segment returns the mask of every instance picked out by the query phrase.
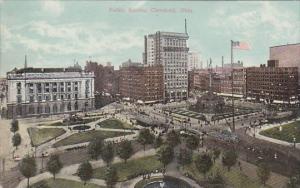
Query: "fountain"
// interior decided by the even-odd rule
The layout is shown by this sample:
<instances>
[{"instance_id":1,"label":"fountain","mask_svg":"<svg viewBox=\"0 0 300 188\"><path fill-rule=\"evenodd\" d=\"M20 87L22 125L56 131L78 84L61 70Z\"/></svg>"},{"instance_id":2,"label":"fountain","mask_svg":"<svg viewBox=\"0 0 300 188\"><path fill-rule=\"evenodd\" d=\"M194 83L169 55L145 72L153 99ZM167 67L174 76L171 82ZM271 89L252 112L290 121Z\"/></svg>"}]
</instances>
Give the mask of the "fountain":
<instances>
[{"instance_id":1,"label":"fountain","mask_svg":"<svg viewBox=\"0 0 300 188\"><path fill-rule=\"evenodd\" d=\"M161 179L163 180L157 180L153 182L147 184L142 188L192 188L188 183L180 179L172 177L167 176L163 178Z\"/></svg>"}]
</instances>

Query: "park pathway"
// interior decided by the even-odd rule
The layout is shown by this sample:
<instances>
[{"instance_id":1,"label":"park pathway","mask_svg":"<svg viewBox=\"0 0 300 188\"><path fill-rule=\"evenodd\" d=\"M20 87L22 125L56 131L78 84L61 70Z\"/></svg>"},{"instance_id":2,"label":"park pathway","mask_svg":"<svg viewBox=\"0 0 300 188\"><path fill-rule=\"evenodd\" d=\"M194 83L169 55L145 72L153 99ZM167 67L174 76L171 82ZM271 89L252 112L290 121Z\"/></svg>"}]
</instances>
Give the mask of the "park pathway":
<instances>
[{"instance_id":1,"label":"park pathway","mask_svg":"<svg viewBox=\"0 0 300 188\"><path fill-rule=\"evenodd\" d=\"M78 176L73 176L77 171L78 168L80 164L75 164L65 167L63 167L60 172L57 176L58 178L67 179L78 180L77 177ZM144 157L149 156L155 155L156 152L155 149L151 149L144 152L143 150L141 151L136 152L129 160L132 160ZM52 176L50 173L46 172L45 172L35 176L30 179L30 185L32 185L40 181L51 178ZM93 168L97 168L102 167L106 165L103 160L99 160L95 161L90 161L93 167ZM23 179L16 188L26 188L27 186L27 179ZM103 186L103 181L94 180L93 183L97 184L98 185ZM120 158L116 157L113 162L113 163L117 163L122 161Z\"/></svg>"},{"instance_id":2,"label":"park pathway","mask_svg":"<svg viewBox=\"0 0 300 188\"><path fill-rule=\"evenodd\" d=\"M284 141L276 139L271 138L260 134L261 131L272 128L281 126L284 125L279 123L276 123L272 124L268 124L261 127L261 129L257 128L253 129L252 127L250 131L247 131L247 134L252 137L254 137L255 134L255 138L263 140L270 142L271 142L285 146L292 147L293 147L293 143L291 143ZM297 144L296 142L296 148L299 149L300 149L300 143L299 140ZM289 121L283 124L288 124L294 122L296 122L294 121ZM296 121L299 121L300 121L300 119L299 117Z\"/></svg>"}]
</instances>

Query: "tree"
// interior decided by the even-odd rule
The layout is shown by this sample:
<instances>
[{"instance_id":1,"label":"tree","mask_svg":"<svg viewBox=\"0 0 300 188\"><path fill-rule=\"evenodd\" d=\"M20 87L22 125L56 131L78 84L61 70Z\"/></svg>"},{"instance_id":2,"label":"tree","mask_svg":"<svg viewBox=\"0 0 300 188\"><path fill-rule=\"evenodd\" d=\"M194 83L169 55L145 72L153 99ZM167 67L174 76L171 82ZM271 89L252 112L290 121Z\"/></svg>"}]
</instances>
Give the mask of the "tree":
<instances>
[{"instance_id":1,"label":"tree","mask_svg":"<svg viewBox=\"0 0 300 188\"><path fill-rule=\"evenodd\" d=\"M63 165L60 160L58 155L51 155L49 161L47 163L47 170L52 174L54 179L55 179L55 175L62 169Z\"/></svg>"},{"instance_id":2,"label":"tree","mask_svg":"<svg viewBox=\"0 0 300 188\"><path fill-rule=\"evenodd\" d=\"M127 158L128 159L132 156L133 152L133 148L131 142L127 140L125 140L121 142L118 148L118 154L120 158L124 160L125 164L127 162Z\"/></svg>"},{"instance_id":3,"label":"tree","mask_svg":"<svg viewBox=\"0 0 300 188\"><path fill-rule=\"evenodd\" d=\"M236 152L237 151L231 150L229 150L225 152L222 158L222 161L223 165L227 167L228 171L230 171L230 168L234 165L236 164L238 156Z\"/></svg>"},{"instance_id":4,"label":"tree","mask_svg":"<svg viewBox=\"0 0 300 188\"><path fill-rule=\"evenodd\" d=\"M212 152L212 155L214 163L215 163L216 159L218 159L221 153L221 152L218 148L214 148Z\"/></svg>"},{"instance_id":5,"label":"tree","mask_svg":"<svg viewBox=\"0 0 300 188\"><path fill-rule=\"evenodd\" d=\"M156 138L155 136L154 145L155 148L159 148L163 143L163 138L162 140L161 136L157 136Z\"/></svg>"},{"instance_id":6,"label":"tree","mask_svg":"<svg viewBox=\"0 0 300 188\"><path fill-rule=\"evenodd\" d=\"M256 172L258 177L263 185L265 185L266 181L269 179L270 175L270 170L266 163L260 163L258 166L257 170Z\"/></svg>"},{"instance_id":7,"label":"tree","mask_svg":"<svg viewBox=\"0 0 300 188\"><path fill-rule=\"evenodd\" d=\"M12 143L15 148L17 149L17 148L21 143L21 137L19 133L15 133L17 134L13 135L12 139Z\"/></svg>"},{"instance_id":8,"label":"tree","mask_svg":"<svg viewBox=\"0 0 300 188\"><path fill-rule=\"evenodd\" d=\"M144 149L145 152L145 146L148 144L152 144L154 139L154 135L152 134L151 133L149 129L144 129L140 130L137 141L143 145Z\"/></svg>"},{"instance_id":9,"label":"tree","mask_svg":"<svg viewBox=\"0 0 300 188\"><path fill-rule=\"evenodd\" d=\"M165 167L172 161L174 157L174 153L173 148L169 145L163 145L163 147L162 145L158 151L157 150L157 155L158 159L164 166Z\"/></svg>"},{"instance_id":10,"label":"tree","mask_svg":"<svg viewBox=\"0 0 300 188\"><path fill-rule=\"evenodd\" d=\"M105 175L105 180L108 187L111 188L115 185L118 179L117 172L115 168L111 167L107 167Z\"/></svg>"},{"instance_id":11,"label":"tree","mask_svg":"<svg viewBox=\"0 0 300 188\"><path fill-rule=\"evenodd\" d=\"M98 138L97 138L93 140L89 143L88 148L88 153L91 159L97 160L99 156L101 153L102 148L103 144L103 143L102 139Z\"/></svg>"},{"instance_id":12,"label":"tree","mask_svg":"<svg viewBox=\"0 0 300 188\"><path fill-rule=\"evenodd\" d=\"M10 131L15 134L19 129L19 124L18 120L14 119L13 119L11 123L11 126Z\"/></svg>"},{"instance_id":13,"label":"tree","mask_svg":"<svg viewBox=\"0 0 300 188\"><path fill-rule=\"evenodd\" d=\"M168 144L169 144L173 147L178 146L176 145L180 144L180 137L178 133L174 130L173 130L167 134L167 140Z\"/></svg>"},{"instance_id":14,"label":"tree","mask_svg":"<svg viewBox=\"0 0 300 188\"><path fill-rule=\"evenodd\" d=\"M84 183L85 186L87 184L85 183L91 179L93 174L93 170L91 164L87 161L82 163L81 163L77 171L77 173L80 178Z\"/></svg>"},{"instance_id":15,"label":"tree","mask_svg":"<svg viewBox=\"0 0 300 188\"><path fill-rule=\"evenodd\" d=\"M37 169L36 162L34 158L35 157L32 157L28 155L26 155L21 161L19 167L19 169L22 175L27 178L27 187L29 188L29 181L30 177L33 177L36 173Z\"/></svg>"},{"instance_id":16,"label":"tree","mask_svg":"<svg viewBox=\"0 0 300 188\"><path fill-rule=\"evenodd\" d=\"M199 145L200 144L200 140L197 136L193 135L189 135L187 138L186 142L186 146L190 149L193 150L197 149L197 148Z\"/></svg>"},{"instance_id":17,"label":"tree","mask_svg":"<svg viewBox=\"0 0 300 188\"><path fill-rule=\"evenodd\" d=\"M214 173L211 174L213 175L209 175L208 178L208 182L213 185L215 185L211 187L216 187L221 188L225 187L225 180L222 175L220 171L218 170Z\"/></svg>"},{"instance_id":18,"label":"tree","mask_svg":"<svg viewBox=\"0 0 300 188\"><path fill-rule=\"evenodd\" d=\"M108 165L113 161L114 157L114 148L113 143L109 142L108 142L105 144L104 145L102 149L101 156L104 162Z\"/></svg>"},{"instance_id":19,"label":"tree","mask_svg":"<svg viewBox=\"0 0 300 188\"><path fill-rule=\"evenodd\" d=\"M300 182L300 175L298 175L294 176L290 177L290 178L286 185L287 188L299 188Z\"/></svg>"},{"instance_id":20,"label":"tree","mask_svg":"<svg viewBox=\"0 0 300 188\"><path fill-rule=\"evenodd\" d=\"M194 162L196 167L196 168L199 172L204 174L205 177L206 175L206 173L210 170L213 165L213 162L210 155L206 153L205 153L198 155L195 160Z\"/></svg>"},{"instance_id":21,"label":"tree","mask_svg":"<svg viewBox=\"0 0 300 188\"><path fill-rule=\"evenodd\" d=\"M193 154L192 150L183 148L180 148L178 159L179 164L183 166L184 167L186 165L190 164L192 161L192 154Z\"/></svg>"}]
</instances>

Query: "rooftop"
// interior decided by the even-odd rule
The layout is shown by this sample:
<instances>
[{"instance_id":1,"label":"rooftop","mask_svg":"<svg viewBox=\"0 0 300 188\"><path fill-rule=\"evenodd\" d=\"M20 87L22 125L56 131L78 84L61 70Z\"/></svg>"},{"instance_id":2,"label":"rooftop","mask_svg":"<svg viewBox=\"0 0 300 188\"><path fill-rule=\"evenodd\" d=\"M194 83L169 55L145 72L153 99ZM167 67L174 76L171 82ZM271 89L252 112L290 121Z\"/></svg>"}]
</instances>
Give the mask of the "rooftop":
<instances>
[{"instance_id":1,"label":"rooftop","mask_svg":"<svg viewBox=\"0 0 300 188\"><path fill-rule=\"evenodd\" d=\"M300 47L300 43L296 43L292 44L288 44L282 45L272 46L269 48L281 47L295 45L299 45Z\"/></svg>"},{"instance_id":2,"label":"rooftop","mask_svg":"<svg viewBox=\"0 0 300 188\"><path fill-rule=\"evenodd\" d=\"M16 68L6 74L14 73L16 74L29 73L47 73L64 72L82 72L82 69L78 67L61 68L39 68L27 67L29 68L24 68L18 69Z\"/></svg>"}]
</instances>

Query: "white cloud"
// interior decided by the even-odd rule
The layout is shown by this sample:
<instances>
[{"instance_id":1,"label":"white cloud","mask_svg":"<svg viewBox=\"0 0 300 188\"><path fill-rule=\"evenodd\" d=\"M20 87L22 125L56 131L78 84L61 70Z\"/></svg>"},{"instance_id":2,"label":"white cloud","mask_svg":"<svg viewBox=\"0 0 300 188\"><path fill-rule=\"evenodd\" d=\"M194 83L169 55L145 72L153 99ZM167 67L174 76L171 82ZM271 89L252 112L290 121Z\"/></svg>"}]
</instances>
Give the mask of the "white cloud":
<instances>
[{"instance_id":1,"label":"white cloud","mask_svg":"<svg viewBox=\"0 0 300 188\"><path fill-rule=\"evenodd\" d=\"M62 55L79 54L89 56L96 56L105 55L108 53L117 53L120 51L138 47L142 49L143 43L143 36L139 34L142 32L137 28L132 28L131 30L127 30L123 32L118 31L112 31L106 23L87 24L82 23L60 24L53 25L43 21L38 22L32 22L16 29L7 36L15 36L10 38L6 41L11 45L22 45L27 49L35 52L54 55ZM21 32L25 30L29 32L27 33Z\"/></svg>"},{"instance_id":2,"label":"white cloud","mask_svg":"<svg viewBox=\"0 0 300 188\"><path fill-rule=\"evenodd\" d=\"M50 13L55 16L59 16L64 10L64 6L63 6L62 2L61 2L57 0L44 0L40 3L42 3L42 10Z\"/></svg>"},{"instance_id":3,"label":"white cloud","mask_svg":"<svg viewBox=\"0 0 300 188\"><path fill-rule=\"evenodd\" d=\"M5 52L11 49L12 47L11 43L9 42L13 37L13 35L9 28L4 24L1 24L0 22L0 29L1 45L1 51L4 52Z\"/></svg>"},{"instance_id":4,"label":"white cloud","mask_svg":"<svg viewBox=\"0 0 300 188\"><path fill-rule=\"evenodd\" d=\"M291 12L285 11L278 7L273 3L265 1L263 2L253 2L246 4L248 2L244 2L243 6L254 7L250 10L241 12L239 11L233 11L234 9L239 10L235 7L225 7L227 6L220 7L215 11L215 15L209 20L209 26L211 26L217 30L219 34L223 35L224 34L231 37L235 37L250 40L256 39L260 37L266 37L270 39L274 42L294 42L299 40L299 24L298 17ZM242 6L240 3L238 6Z\"/></svg>"}]
</instances>

